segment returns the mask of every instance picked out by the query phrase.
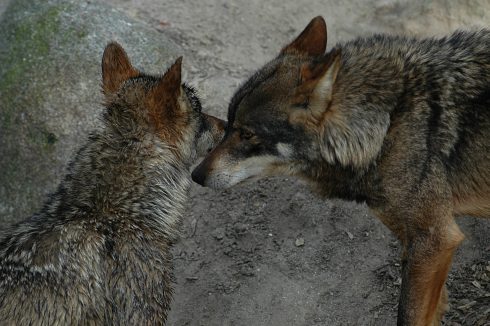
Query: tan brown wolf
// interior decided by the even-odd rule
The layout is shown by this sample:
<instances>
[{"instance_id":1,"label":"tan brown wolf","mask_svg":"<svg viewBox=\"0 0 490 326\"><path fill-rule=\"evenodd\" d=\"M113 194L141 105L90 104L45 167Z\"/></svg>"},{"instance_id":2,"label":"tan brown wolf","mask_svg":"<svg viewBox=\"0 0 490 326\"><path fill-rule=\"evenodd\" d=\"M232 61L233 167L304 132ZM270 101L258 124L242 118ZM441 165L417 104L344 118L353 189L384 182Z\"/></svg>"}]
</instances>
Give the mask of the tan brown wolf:
<instances>
[{"instance_id":1,"label":"tan brown wolf","mask_svg":"<svg viewBox=\"0 0 490 326\"><path fill-rule=\"evenodd\" d=\"M198 155L203 155L221 139L225 127L222 121L202 113L200 103L192 88L181 84L181 58L162 76L152 76L141 73L133 67L121 46L112 42L105 49L102 61L103 89L106 98L103 127L92 134L86 145L82 147L69 167L67 175L39 213L0 234L0 325L161 325L165 323L171 297L172 266L170 248L177 238L190 184L190 167Z\"/></svg>"},{"instance_id":2,"label":"tan brown wolf","mask_svg":"<svg viewBox=\"0 0 490 326\"><path fill-rule=\"evenodd\" d=\"M490 31L458 32L440 39L417 39L384 35L362 38L338 45L325 55L327 39L325 21L317 16L294 41L282 49L279 55L253 75L235 94L229 106L228 123L223 140L193 172L193 181L214 188L229 187L251 178L268 175L291 175L307 179L326 197L366 202L372 211L403 243L402 285L398 315L398 325L438 325L447 305L445 282L453 254L464 237L454 220L456 215L490 216Z\"/></svg>"}]
</instances>

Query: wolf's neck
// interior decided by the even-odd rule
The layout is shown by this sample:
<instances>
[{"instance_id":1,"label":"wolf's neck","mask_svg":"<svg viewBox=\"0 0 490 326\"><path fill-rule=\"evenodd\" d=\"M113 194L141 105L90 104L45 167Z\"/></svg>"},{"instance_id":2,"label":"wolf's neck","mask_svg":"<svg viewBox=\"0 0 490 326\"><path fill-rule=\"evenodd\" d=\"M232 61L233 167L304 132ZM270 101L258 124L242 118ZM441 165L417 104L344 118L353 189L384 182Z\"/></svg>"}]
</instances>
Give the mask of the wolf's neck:
<instances>
[{"instance_id":1,"label":"wolf's neck","mask_svg":"<svg viewBox=\"0 0 490 326\"><path fill-rule=\"evenodd\" d=\"M343 167L338 164L330 164L321 159L311 161L306 164L298 163L292 170L298 171L296 175L308 182L314 191L322 197L332 199L342 199L342 200L371 203L372 201L377 200L378 189L379 185L376 181L376 166L372 165L366 169L354 169L350 167Z\"/></svg>"},{"instance_id":2,"label":"wolf's neck","mask_svg":"<svg viewBox=\"0 0 490 326\"><path fill-rule=\"evenodd\" d=\"M188 167L179 160L172 151L162 144L161 148L144 149L144 144L130 144L126 146L113 143L108 135L97 135L90 138L86 146L79 151L69 168L66 176L42 211L53 218L64 219L71 216L107 219L120 217L148 224L157 230L163 231L167 228L173 228L179 223L184 210L184 206L190 184L188 173Z\"/></svg>"}]
</instances>

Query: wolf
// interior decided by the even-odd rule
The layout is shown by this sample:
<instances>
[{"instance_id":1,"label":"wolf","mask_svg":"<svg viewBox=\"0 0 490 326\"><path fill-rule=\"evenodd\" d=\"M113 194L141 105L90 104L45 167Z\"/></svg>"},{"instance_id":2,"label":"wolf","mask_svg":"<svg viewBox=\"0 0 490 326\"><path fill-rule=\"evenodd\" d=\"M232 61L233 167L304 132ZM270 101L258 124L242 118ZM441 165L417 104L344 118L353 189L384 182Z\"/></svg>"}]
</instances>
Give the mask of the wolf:
<instances>
[{"instance_id":1,"label":"wolf","mask_svg":"<svg viewBox=\"0 0 490 326\"><path fill-rule=\"evenodd\" d=\"M236 91L229 105L227 125L224 138L206 157L192 173L193 180L202 185L217 189L229 187L247 180L270 175L287 175L306 179L323 197L365 202L373 213L398 237L402 245L402 282L397 321L398 325L438 325L447 306L445 282L454 252L464 237L455 221L457 215L489 217L490 210L490 30L458 31L446 37L421 39L400 36L378 35L358 38L335 46L326 53L327 35L326 24L322 17L315 17L299 36L281 50L278 56L261 68Z\"/></svg>"},{"instance_id":2,"label":"wolf","mask_svg":"<svg viewBox=\"0 0 490 326\"><path fill-rule=\"evenodd\" d=\"M225 122L201 112L201 104L194 90L181 82L181 56L163 76L148 75L134 68L123 48L114 42L107 45L102 58L102 86L105 99L103 126L91 134L70 165L66 176L38 213L0 233L0 325L161 325L165 323L172 295L172 265L170 249L179 236L179 228L186 205L190 183L190 167L199 155L203 155L222 138Z\"/></svg>"}]
</instances>

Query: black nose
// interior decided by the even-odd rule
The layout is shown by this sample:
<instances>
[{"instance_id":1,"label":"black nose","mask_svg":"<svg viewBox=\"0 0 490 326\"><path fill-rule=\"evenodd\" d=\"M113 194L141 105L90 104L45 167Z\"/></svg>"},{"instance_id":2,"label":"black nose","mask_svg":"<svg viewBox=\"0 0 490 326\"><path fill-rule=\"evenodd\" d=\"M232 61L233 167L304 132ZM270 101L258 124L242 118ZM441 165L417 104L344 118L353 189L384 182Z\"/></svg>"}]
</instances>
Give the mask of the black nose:
<instances>
[{"instance_id":1,"label":"black nose","mask_svg":"<svg viewBox=\"0 0 490 326\"><path fill-rule=\"evenodd\" d=\"M202 163L192 171L191 176L193 181L201 185L202 186L204 186L204 183L206 178L206 174L204 173L203 172Z\"/></svg>"}]
</instances>

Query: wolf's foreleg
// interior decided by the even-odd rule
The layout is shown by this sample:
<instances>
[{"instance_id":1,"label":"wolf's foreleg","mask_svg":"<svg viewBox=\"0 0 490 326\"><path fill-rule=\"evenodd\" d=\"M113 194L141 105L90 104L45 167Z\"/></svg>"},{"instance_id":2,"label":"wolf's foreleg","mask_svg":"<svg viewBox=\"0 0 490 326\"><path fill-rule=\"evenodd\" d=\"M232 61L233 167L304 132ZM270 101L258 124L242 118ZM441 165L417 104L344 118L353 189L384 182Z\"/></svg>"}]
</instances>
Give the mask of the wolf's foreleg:
<instances>
[{"instance_id":1,"label":"wolf's foreleg","mask_svg":"<svg viewBox=\"0 0 490 326\"><path fill-rule=\"evenodd\" d=\"M399 304L397 324L418 326L439 325L447 304L447 297L445 283L454 252L464 237L452 216L440 220L435 226L423 231L414 229L408 231L407 243L402 262L402 286Z\"/></svg>"}]
</instances>

